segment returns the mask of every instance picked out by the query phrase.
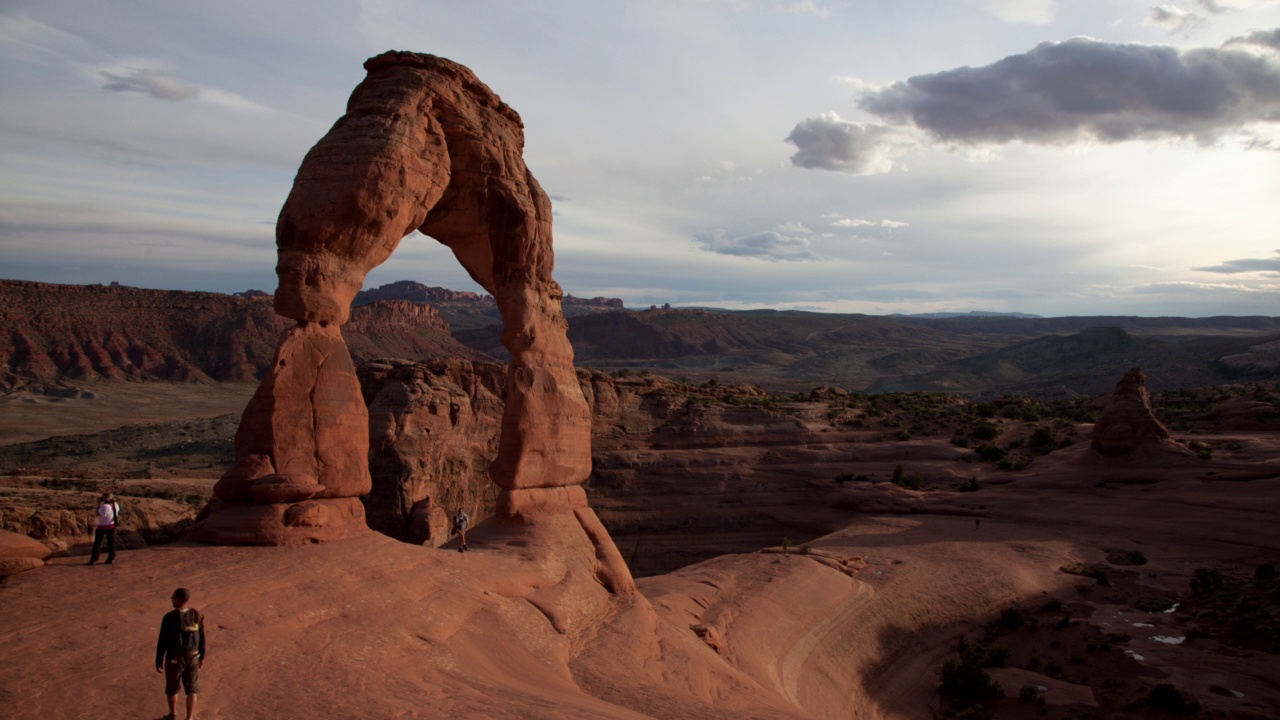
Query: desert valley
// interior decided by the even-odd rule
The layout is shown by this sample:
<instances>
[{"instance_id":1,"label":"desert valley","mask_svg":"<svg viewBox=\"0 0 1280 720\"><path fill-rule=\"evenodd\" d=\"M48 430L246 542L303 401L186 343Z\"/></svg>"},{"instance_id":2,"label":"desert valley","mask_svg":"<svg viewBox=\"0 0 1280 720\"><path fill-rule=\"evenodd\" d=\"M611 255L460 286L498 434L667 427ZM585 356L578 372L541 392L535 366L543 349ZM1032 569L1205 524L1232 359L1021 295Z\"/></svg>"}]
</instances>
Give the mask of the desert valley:
<instances>
[{"instance_id":1,"label":"desert valley","mask_svg":"<svg viewBox=\"0 0 1280 720\"><path fill-rule=\"evenodd\" d=\"M5 718L163 718L161 687L150 657L173 587L189 587L209 634L199 718L1001 718L1280 718L1280 317L1198 318L872 315L658 306L632 311L619 298L573 298L552 277L551 199L524 163L524 122L465 66L431 55L392 51L370 59L343 116L305 158L276 225L279 287L233 294L0 280L0 703ZM441 241L487 295L402 282L366 288L366 279L413 229ZM117 562L87 566L97 496L108 491L122 499ZM449 525L458 508L475 523L462 544Z\"/></svg>"}]
</instances>

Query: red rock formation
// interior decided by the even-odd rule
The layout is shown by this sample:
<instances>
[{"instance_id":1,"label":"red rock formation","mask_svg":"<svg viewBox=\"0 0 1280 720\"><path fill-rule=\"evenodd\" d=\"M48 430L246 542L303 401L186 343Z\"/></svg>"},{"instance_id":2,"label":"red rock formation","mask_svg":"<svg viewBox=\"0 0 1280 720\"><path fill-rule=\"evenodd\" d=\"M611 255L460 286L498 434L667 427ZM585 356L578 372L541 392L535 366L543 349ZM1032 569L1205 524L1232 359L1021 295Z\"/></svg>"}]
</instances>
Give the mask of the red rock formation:
<instances>
[{"instance_id":1,"label":"red rock formation","mask_svg":"<svg viewBox=\"0 0 1280 720\"><path fill-rule=\"evenodd\" d=\"M53 552L42 543L24 535L0 530L0 579L28 570L43 566L46 560Z\"/></svg>"},{"instance_id":2,"label":"red rock formation","mask_svg":"<svg viewBox=\"0 0 1280 720\"><path fill-rule=\"evenodd\" d=\"M495 298L504 320L503 344L511 355L499 449L488 475L502 490L498 515L516 523L536 523L542 515L572 513L591 542L609 586L626 592L633 588L629 573L578 487L590 474L590 412L578 384L561 304L562 290L552 278L551 202L523 162L523 124L516 113L464 66L429 55L390 51L365 62L367 77L352 93L346 113L305 157L277 222L279 286L273 298L278 313L299 322L280 346L274 367L247 408L237 440L237 464L214 490L222 504L213 506L195 534L205 540L243 542L245 529L259 542L304 541L357 530L307 512L308 525L298 532L271 524L290 517L273 509L268 519L261 509L283 507L283 503L249 505L246 498L263 471L309 476L326 489L307 503L336 503L369 492L368 435L354 430L367 422L367 413L339 327L348 320L351 304L368 271L385 261L414 228L449 246L471 277Z\"/></svg>"},{"instance_id":3,"label":"red rock formation","mask_svg":"<svg viewBox=\"0 0 1280 720\"><path fill-rule=\"evenodd\" d=\"M1093 429L1091 439L1091 450L1106 456L1120 456L1129 454L1138 448L1162 445L1168 441L1170 436L1168 431L1153 413L1149 394L1145 386L1146 375L1138 368L1131 368L1117 384L1113 395L1101 413Z\"/></svg>"}]
</instances>

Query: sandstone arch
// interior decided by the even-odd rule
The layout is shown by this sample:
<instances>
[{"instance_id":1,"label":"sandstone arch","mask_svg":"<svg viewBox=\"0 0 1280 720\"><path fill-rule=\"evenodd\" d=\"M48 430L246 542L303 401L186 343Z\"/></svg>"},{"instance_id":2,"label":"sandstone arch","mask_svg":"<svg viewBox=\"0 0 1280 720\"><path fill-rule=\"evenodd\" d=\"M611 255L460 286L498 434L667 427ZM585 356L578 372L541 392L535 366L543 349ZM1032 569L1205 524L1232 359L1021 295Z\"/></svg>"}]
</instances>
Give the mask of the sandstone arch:
<instances>
[{"instance_id":1,"label":"sandstone arch","mask_svg":"<svg viewBox=\"0 0 1280 720\"><path fill-rule=\"evenodd\" d=\"M367 78L354 89L345 114L305 156L277 223L279 286L275 295L276 312L298 323L283 335L273 368L246 409L236 439L236 465L216 484L215 499L189 537L211 543L288 544L319 541L367 530L358 496L369 491L367 413L340 328L367 273L390 256L404 236L417 228L448 246L470 275L497 300L504 322L503 342L511 354L499 451L489 475L500 486L499 517L524 522L546 513L573 514L616 590L632 587L629 573L579 487L590 472L590 412L576 380L561 304L562 291L554 280L550 200L524 164L522 119L467 68L443 58L407 52L389 52L366 61Z\"/></svg>"}]
</instances>

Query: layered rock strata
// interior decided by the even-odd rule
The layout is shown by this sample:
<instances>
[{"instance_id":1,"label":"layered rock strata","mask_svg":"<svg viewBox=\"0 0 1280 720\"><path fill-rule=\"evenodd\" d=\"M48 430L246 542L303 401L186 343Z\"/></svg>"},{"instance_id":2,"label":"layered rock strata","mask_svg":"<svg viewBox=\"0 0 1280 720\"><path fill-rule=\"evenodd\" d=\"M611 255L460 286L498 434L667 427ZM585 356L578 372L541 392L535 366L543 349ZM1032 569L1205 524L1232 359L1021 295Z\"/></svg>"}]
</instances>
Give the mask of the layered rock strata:
<instances>
[{"instance_id":1,"label":"layered rock strata","mask_svg":"<svg viewBox=\"0 0 1280 720\"><path fill-rule=\"evenodd\" d=\"M578 488L591 471L590 413L577 381L561 303L563 293L553 278L551 202L523 162L523 125L518 115L465 67L436 56L392 51L366 61L367 78L353 91L346 113L306 155L277 222L279 288L274 296L276 312L299 323L284 338L272 370L245 411L236 446L236 464L214 488L218 501L196 534L207 540L274 544L314 540L355 531L365 525L358 497L372 489L368 467L367 411L340 330L369 271L389 258L402 239L416 229L448 246L474 280L495 298L504 321L503 343L511 358L505 377L505 402L499 446L488 476L500 487L499 516L507 521L532 523L547 513L572 514L595 549L612 587L628 591L632 586L626 567ZM297 489L295 503L273 502L279 495L253 491L275 474L304 479L286 484ZM322 488L303 498L303 488Z\"/></svg>"}]
</instances>

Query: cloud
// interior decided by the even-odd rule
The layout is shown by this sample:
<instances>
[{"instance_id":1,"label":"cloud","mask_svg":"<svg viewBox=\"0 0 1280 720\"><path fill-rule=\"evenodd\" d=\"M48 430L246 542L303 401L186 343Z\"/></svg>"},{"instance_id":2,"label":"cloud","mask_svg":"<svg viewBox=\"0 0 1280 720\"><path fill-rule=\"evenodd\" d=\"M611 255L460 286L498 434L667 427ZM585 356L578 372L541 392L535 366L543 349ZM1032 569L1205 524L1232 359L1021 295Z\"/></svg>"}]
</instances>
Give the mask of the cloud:
<instances>
[{"instance_id":1,"label":"cloud","mask_svg":"<svg viewBox=\"0 0 1280 720\"><path fill-rule=\"evenodd\" d=\"M1280 27L1275 29L1256 31L1243 36L1232 38L1224 43L1223 47L1247 46L1258 47L1275 51L1280 51Z\"/></svg>"},{"instance_id":2,"label":"cloud","mask_svg":"<svg viewBox=\"0 0 1280 720\"><path fill-rule=\"evenodd\" d=\"M806 119L796 125L785 140L799 149L790 159L792 164L803 168L833 170L856 175L870 175L887 173L894 169L894 158L902 154L911 143L900 130L880 125L855 123L842 120L836 113L832 112Z\"/></svg>"},{"instance_id":3,"label":"cloud","mask_svg":"<svg viewBox=\"0 0 1280 720\"><path fill-rule=\"evenodd\" d=\"M920 128L939 141L971 144L1020 142L1049 145L1095 140L1109 144L1129 140L1193 137L1205 145L1253 123L1280 121L1280 63L1263 56L1231 50L1202 48L1181 52L1173 47L1105 43L1083 37L1057 43L1045 42L1026 53L1010 56L985 67L967 67L914 77L860 97L858 106L892 125ZM804 167L825 167L816 161Z\"/></svg>"},{"instance_id":4,"label":"cloud","mask_svg":"<svg viewBox=\"0 0 1280 720\"><path fill-rule=\"evenodd\" d=\"M1192 268L1199 271L1229 274L1257 272L1280 273L1280 250L1276 250L1277 257L1265 258L1231 260L1215 266Z\"/></svg>"},{"instance_id":5,"label":"cloud","mask_svg":"<svg viewBox=\"0 0 1280 720\"><path fill-rule=\"evenodd\" d=\"M824 259L810 250L810 241L804 237L783 234L777 231L762 232L735 238L728 238L723 231L696 233L695 239L704 251L731 256L756 258L774 262L785 261L816 261Z\"/></svg>"},{"instance_id":6,"label":"cloud","mask_svg":"<svg viewBox=\"0 0 1280 720\"><path fill-rule=\"evenodd\" d=\"M825 17L828 13L827 9L817 4L812 0L794 0L793 2L775 5L775 9L782 12L798 14L812 14L819 17Z\"/></svg>"},{"instance_id":7,"label":"cloud","mask_svg":"<svg viewBox=\"0 0 1280 720\"><path fill-rule=\"evenodd\" d=\"M879 227L894 229L908 226L908 223L885 219L886 220L875 221L863 219L855 219L841 218L831 223L832 226L844 228Z\"/></svg>"},{"instance_id":8,"label":"cloud","mask_svg":"<svg viewBox=\"0 0 1280 720\"><path fill-rule=\"evenodd\" d=\"M986 10L1004 21L1017 24L1030 24L1034 25L1045 24L1052 20L1056 12L1056 0L982 0L982 5Z\"/></svg>"},{"instance_id":9,"label":"cloud","mask_svg":"<svg viewBox=\"0 0 1280 720\"><path fill-rule=\"evenodd\" d=\"M104 70L98 74L107 80L102 89L111 92L139 92L155 98L172 101L181 101L194 100L202 94L200 88L185 83L171 75L150 69L134 69L124 76Z\"/></svg>"},{"instance_id":10,"label":"cloud","mask_svg":"<svg viewBox=\"0 0 1280 720\"><path fill-rule=\"evenodd\" d=\"M1152 8L1146 22L1167 28L1171 33L1185 30L1190 30L1203 23L1203 18L1197 14L1173 5L1166 4Z\"/></svg>"}]
</instances>

